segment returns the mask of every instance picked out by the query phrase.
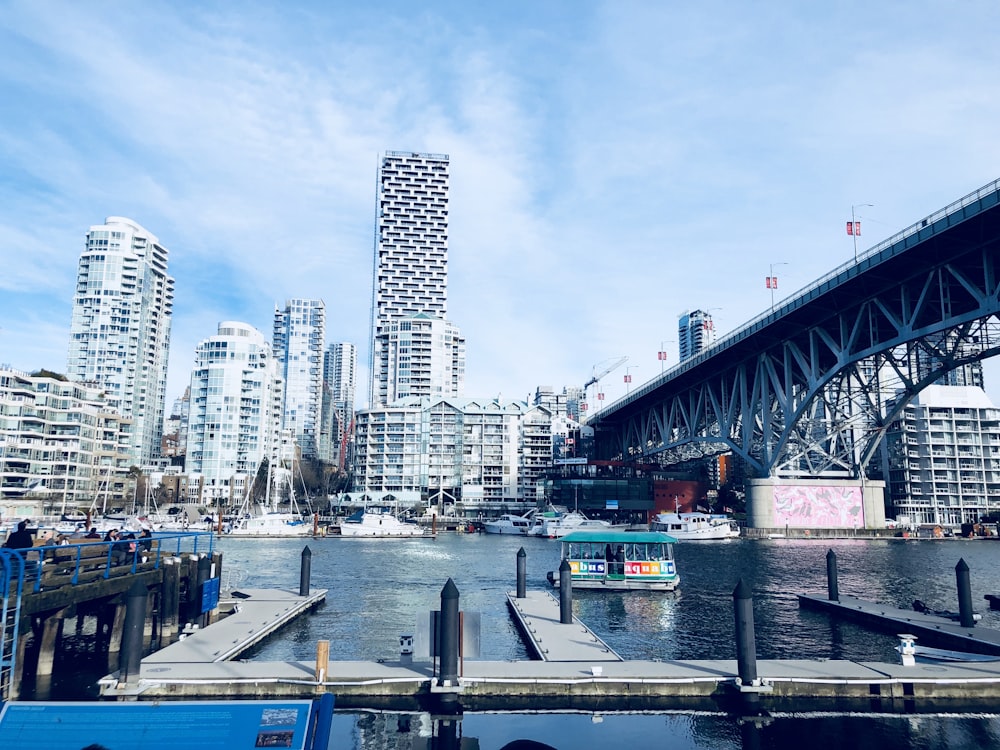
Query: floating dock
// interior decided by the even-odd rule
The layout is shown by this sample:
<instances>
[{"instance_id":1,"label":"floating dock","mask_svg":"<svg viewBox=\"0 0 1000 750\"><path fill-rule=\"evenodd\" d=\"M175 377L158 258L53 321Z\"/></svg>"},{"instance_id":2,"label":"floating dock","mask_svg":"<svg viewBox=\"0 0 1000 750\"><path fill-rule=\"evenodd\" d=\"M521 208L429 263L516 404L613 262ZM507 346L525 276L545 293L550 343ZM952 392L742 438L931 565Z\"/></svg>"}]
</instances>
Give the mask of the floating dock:
<instances>
[{"instance_id":1,"label":"floating dock","mask_svg":"<svg viewBox=\"0 0 1000 750\"><path fill-rule=\"evenodd\" d=\"M718 709L720 705L740 700L737 659L680 661L625 661L574 618L572 625L559 623L559 603L547 592L534 591L521 598L508 594L509 609L518 625L529 633L529 646L547 658L528 661L460 661L458 699L463 708L471 710L556 710ZM248 644L261 639L255 624L244 621L253 607L242 606L240 611L143 660L136 685L119 687L115 675L101 680L102 696L134 699L307 698L333 692L341 708L367 707L393 709L421 708L434 697L435 672L433 662L304 661L276 662L219 660L236 646L237 634ZM767 690L760 703L773 710L809 709L898 711L986 709L1000 699L1000 662L968 664L903 664L805 659L756 661L757 674ZM268 606L287 608L288 600L277 596ZM263 607L273 592L263 592L257 602ZM262 628L269 617L256 617Z\"/></svg>"},{"instance_id":2,"label":"floating dock","mask_svg":"<svg viewBox=\"0 0 1000 750\"><path fill-rule=\"evenodd\" d=\"M956 620L929 612L919 612L842 595L836 600L814 595L798 595L800 606L826 612L859 622L885 632L896 634L909 633L917 636L923 645L939 645L946 648L983 654L1000 655L1000 631L978 626L964 627Z\"/></svg>"}]
</instances>

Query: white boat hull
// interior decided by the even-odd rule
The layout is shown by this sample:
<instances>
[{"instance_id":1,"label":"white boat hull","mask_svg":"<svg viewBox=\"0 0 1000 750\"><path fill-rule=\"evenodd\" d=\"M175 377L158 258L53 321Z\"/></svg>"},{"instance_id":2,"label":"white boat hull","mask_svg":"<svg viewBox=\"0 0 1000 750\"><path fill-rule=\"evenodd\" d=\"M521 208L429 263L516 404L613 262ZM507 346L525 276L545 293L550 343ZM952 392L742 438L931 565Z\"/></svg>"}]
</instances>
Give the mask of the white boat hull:
<instances>
[{"instance_id":1,"label":"white boat hull","mask_svg":"<svg viewBox=\"0 0 1000 750\"><path fill-rule=\"evenodd\" d=\"M739 527L731 519L710 516L702 513L661 513L656 516L650 526L651 530L667 533L679 541L720 540L740 537Z\"/></svg>"},{"instance_id":2,"label":"white boat hull","mask_svg":"<svg viewBox=\"0 0 1000 750\"><path fill-rule=\"evenodd\" d=\"M366 512L357 520L347 519L340 524L340 535L344 537L393 538L430 536L424 528L416 524L402 522L390 513L370 513Z\"/></svg>"}]
</instances>

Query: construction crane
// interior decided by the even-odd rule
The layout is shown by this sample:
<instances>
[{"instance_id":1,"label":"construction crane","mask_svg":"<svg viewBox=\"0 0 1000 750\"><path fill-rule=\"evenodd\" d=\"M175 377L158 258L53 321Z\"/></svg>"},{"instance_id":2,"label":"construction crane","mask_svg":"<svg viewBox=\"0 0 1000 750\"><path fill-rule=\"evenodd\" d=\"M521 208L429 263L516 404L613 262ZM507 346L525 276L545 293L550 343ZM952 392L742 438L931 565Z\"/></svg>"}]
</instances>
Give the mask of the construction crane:
<instances>
[{"instance_id":1,"label":"construction crane","mask_svg":"<svg viewBox=\"0 0 1000 750\"><path fill-rule=\"evenodd\" d=\"M598 384L601 379L620 366L628 360L627 355L619 358L613 358L594 364L592 376L583 386L583 393L584 399L583 410L586 411L588 398L587 395L588 388L592 385Z\"/></svg>"}]
</instances>

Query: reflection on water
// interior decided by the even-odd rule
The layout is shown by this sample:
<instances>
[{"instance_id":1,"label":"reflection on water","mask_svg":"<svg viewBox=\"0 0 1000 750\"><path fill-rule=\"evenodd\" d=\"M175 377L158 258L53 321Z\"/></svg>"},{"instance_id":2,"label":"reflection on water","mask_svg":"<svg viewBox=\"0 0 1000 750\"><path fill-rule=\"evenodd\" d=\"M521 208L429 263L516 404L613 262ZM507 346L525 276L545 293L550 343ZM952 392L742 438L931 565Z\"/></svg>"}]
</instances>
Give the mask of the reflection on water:
<instances>
[{"instance_id":1,"label":"reflection on water","mask_svg":"<svg viewBox=\"0 0 1000 750\"><path fill-rule=\"evenodd\" d=\"M716 713L575 714L475 713L447 720L425 714L351 713L336 713L329 747L344 750L410 749L447 750L454 748L486 750L582 750L592 748L596 750L641 750L648 748L735 750L779 749L840 750L847 748L862 750L975 750L1000 746L1000 719L996 716L926 716L809 714L777 716L753 721Z\"/></svg>"}]
</instances>

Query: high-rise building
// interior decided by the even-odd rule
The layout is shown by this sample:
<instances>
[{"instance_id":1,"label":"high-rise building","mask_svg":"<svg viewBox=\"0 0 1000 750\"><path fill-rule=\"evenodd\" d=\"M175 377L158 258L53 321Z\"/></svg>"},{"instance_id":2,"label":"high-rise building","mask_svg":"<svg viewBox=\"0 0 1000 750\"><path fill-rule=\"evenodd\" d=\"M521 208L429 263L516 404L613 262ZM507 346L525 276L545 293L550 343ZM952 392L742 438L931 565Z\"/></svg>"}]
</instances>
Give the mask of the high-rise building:
<instances>
[{"instance_id":1,"label":"high-rise building","mask_svg":"<svg viewBox=\"0 0 1000 750\"><path fill-rule=\"evenodd\" d=\"M285 309L275 309L272 345L275 359L284 383L284 404L282 414L282 428L293 436L302 457L316 459L319 455L319 436L322 419L323 381L325 337L325 306L322 300L296 298L286 301Z\"/></svg>"},{"instance_id":2,"label":"high-rise building","mask_svg":"<svg viewBox=\"0 0 1000 750\"><path fill-rule=\"evenodd\" d=\"M120 498L125 492L130 461L129 446L130 423L107 405L102 388L96 385L69 381L56 377L33 375L0 365L0 513L5 519L22 514L16 504L42 498L48 509L29 513L53 513L56 508L74 509L92 504L99 498Z\"/></svg>"},{"instance_id":3,"label":"high-rise building","mask_svg":"<svg viewBox=\"0 0 1000 750\"><path fill-rule=\"evenodd\" d=\"M389 151L381 160L378 173L377 224L373 265L373 285L369 397L372 404L384 404L414 392L410 386L412 381L393 378L393 367L409 362L410 351L391 351L392 338L391 322L418 315L447 321L448 208L449 192L449 157L445 155ZM435 364L453 364L453 354L463 360L459 367L464 380L464 341L461 350L436 358ZM433 374L432 379L439 381L447 379L445 375ZM445 322L457 336L457 327ZM393 366L386 360L391 357L395 360ZM444 395L459 395L458 390Z\"/></svg>"},{"instance_id":4,"label":"high-rise building","mask_svg":"<svg viewBox=\"0 0 1000 750\"><path fill-rule=\"evenodd\" d=\"M357 349L355 345L347 342L330 344L325 355L323 400L323 426L321 430L321 459L342 469L345 467L346 440L354 414L357 370Z\"/></svg>"},{"instance_id":5,"label":"high-rise building","mask_svg":"<svg viewBox=\"0 0 1000 750\"><path fill-rule=\"evenodd\" d=\"M282 384L271 350L262 333L246 323L225 321L219 324L217 334L197 344L190 386L189 420L185 469L187 475L200 475L202 484L202 500L213 503L241 501L248 478L251 482L264 458L274 462L278 460L281 435L279 424Z\"/></svg>"},{"instance_id":6,"label":"high-rise building","mask_svg":"<svg viewBox=\"0 0 1000 750\"><path fill-rule=\"evenodd\" d=\"M678 336L679 360L683 361L710 347L715 341L716 335L714 323L710 313L700 310L686 311L680 315L678 323Z\"/></svg>"},{"instance_id":7,"label":"high-rise building","mask_svg":"<svg viewBox=\"0 0 1000 750\"><path fill-rule=\"evenodd\" d=\"M80 257L72 317L67 373L72 380L94 383L103 388L107 405L132 422L130 460L137 465L148 465L159 453L163 427L174 281L167 273L168 250L152 234L130 219L110 216L103 225L92 226L86 236L85 247Z\"/></svg>"},{"instance_id":8,"label":"high-rise building","mask_svg":"<svg viewBox=\"0 0 1000 750\"><path fill-rule=\"evenodd\" d=\"M890 499L895 514L908 518L911 523L956 526L963 523L973 523L1000 513L1000 412L980 387L931 385L926 387L903 409L886 434L883 455Z\"/></svg>"},{"instance_id":9,"label":"high-rise building","mask_svg":"<svg viewBox=\"0 0 1000 750\"><path fill-rule=\"evenodd\" d=\"M410 396L455 397L462 393L464 383L465 341L457 327L449 321L423 314L387 320L380 327L375 343L381 355L378 362L380 369L376 376L377 387L376 402L382 405Z\"/></svg>"}]
</instances>

